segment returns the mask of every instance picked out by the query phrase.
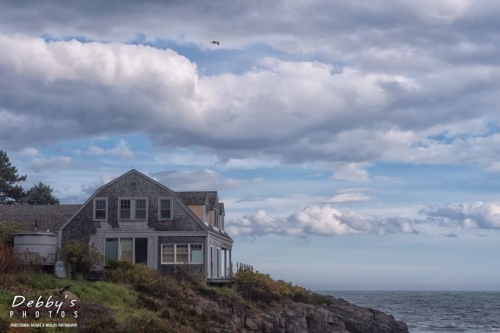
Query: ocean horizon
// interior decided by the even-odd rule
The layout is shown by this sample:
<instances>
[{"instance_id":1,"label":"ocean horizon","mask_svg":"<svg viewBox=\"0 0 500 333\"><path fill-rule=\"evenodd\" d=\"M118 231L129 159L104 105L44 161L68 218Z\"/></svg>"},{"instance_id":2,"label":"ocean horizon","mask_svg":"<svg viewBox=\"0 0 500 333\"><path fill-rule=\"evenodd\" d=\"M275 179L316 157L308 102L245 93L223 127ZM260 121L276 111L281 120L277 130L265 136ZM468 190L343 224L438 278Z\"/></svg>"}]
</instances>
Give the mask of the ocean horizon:
<instances>
[{"instance_id":1,"label":"ocean horizon","mask_svg":"<svg viewBox=\"0 0 500 333\"><path fill-rule=\"evenodd\" d=\"M407 324L410 332L421 333L452 333L456 332L473 333L500 332L500 291L496 290L384 290L317 290L318 293L344 299L356 305L373 308L394 316L396 320L403 321Z\"/></svg>"}]
</instances>

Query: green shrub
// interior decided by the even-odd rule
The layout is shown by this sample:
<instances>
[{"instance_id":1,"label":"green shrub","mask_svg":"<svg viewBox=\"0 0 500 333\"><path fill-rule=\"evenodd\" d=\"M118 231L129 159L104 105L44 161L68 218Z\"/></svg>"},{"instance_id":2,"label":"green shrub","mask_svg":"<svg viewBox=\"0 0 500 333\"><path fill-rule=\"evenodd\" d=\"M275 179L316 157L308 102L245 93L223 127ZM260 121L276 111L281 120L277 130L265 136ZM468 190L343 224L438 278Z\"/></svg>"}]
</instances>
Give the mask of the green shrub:
<instances>
[{"instance_id":1,"label":"green shrub","mask_svg":"<svg viewBox=\"0 0 500 333\"><path fill-rule=\"evenodd\" d=\"M13 245L13 234L20 232L27 229L27 225L12 222L8 222L0 221L0 242L3 242L9 245Z\"/></svg>"},{"instance_id":2,"label":"green shrub","mask_svg":"<svg viewBox=\"0 0 500 333\"><path fill-rule=\"evenodd\" d=\"M70 240L64 244L64 246L61 252L61 258L70 264L72 269L75 274L81 274L85 275L91 271L99 263L103 261L103 257L94 245L89 245L89 244L79 240Z\"/></svg>"},{"instance_id":3,"label":"green shrub","mask_svg":"<svg viewBox=\"0 0 500 333\"><path fill-rule=\"evenodd\" d=\"M235 276L235 279L238 292L242 295L243 298L254 302L269 304L273 302L283 302L289 300L311 304L316 304L331 303L331 300L327 297L314 293L302 287L294 285L290 282L286 282L282 280L275 281L267 274L263 274L249 270L239 271Z\"/></svg>"},{"instance_id":4,"label":"green shrub","mask_svg":"<svg viewBox=\"0 0 500 333\"><path fill-rule=\"evenodd\" d=\"M3 289L0 289L0 304L11 305L15 295L11 291ZM1 329L0 331L1 333Z\"/></svg>"},{"instance_id":5,"label":"green shrub","mask_svg":"<svg viewBox=\"0 0 500 333\"><path fill-rule=\"evenodd\" d=\"M57 283L56 279L53 275L44 273L42 272L36 272L31 276L30 283L32 287L38 290L52 289L56 287Z\"/></svg>"}]
</instances>

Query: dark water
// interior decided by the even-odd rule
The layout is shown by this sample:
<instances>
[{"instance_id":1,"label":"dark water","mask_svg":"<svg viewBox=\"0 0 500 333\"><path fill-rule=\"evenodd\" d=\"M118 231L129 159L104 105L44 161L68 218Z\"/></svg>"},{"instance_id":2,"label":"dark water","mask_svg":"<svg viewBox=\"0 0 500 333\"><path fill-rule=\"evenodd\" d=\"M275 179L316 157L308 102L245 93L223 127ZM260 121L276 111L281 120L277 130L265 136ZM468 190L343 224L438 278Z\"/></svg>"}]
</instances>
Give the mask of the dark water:
<instances>
[{"instance_id":1,"label":"dark water","mask_svg":"<svg viewBox=\"0 0 500 333\"><path fill-rule=\"evenodd\" d=\"M359 306L371 307L393 315L398 320L402 320L408 324L411 333L447 333L458 332L473 333L500 332L500 292L445 291L320 291L320 293L344 299Z\"/></svg>"}]
</instances>

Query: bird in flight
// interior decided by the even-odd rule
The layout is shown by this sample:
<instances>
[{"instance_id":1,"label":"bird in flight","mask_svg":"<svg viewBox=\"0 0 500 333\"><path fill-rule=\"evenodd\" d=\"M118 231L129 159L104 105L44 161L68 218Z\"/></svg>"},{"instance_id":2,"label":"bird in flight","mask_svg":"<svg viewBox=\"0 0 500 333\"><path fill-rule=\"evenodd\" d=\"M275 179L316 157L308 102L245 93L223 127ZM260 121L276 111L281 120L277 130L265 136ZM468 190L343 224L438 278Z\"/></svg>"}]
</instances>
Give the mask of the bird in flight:
<instances>
[{"instance_id":1,"label":"bird in flight","mask_svg":"<svg viewBox=\"0 0 500 333\"><path fill-rule=\"evenodd\" d=\"M214 40L214 41L211 42L211 44L215 44L219 45L219 42Z\"/></svg>"}]
</instances>

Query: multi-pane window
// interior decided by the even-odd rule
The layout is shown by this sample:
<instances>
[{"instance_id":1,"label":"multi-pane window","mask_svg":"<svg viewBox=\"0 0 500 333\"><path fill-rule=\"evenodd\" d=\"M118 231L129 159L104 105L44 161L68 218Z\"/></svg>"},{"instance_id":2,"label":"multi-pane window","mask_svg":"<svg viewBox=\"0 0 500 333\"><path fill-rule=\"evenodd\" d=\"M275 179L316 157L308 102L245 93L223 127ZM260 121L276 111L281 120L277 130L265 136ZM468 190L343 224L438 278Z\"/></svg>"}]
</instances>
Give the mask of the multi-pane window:
<instances>
[{"instance_id":1,"label":"multi-pane window","mask_svg":"<svg viewBox=\"0 0 500 333\"><path fill-rule=\"evenodd\" d=\"M131 206L130 204L130 200L121 200L120 203L120 219L130 219L130 210Z\"/></svg>"},{"instance_id":2,"label":"multi-pane window","mask_svg":"<svg viewBox=\"0 0 500 333\"><path fill-rule=\"evenodd\" d=\"M160 198L159 201L159 219L162 220L168 220L172 219L172 199L170 198Z\"/></svg>"},{"instance_id":3,"label":"multi-pane window","mask_svg":"<svg viewBox=\"0 0 500 333\"><path fill-rule=\"evenodd\" d=\"M202 244L162 244L162 252L161 256L162 260L162 264L203 264L203 255Z\"/></svg>"},{"instance_id":4,"label":"multi-pane window","mask_svg":"<svg viewBox=\"0 0 500 333\"><path fill-rule=\"evenodd\" d=\"M94 199L94 220L107 220L107 199L105 198L99 199L101 198L98 198Z\"/></svg>"},{"instance_id":5,"label":"multi-pane window","mask_svg":"<svg viewBox=\"0 0 500 333\"><path fill-rule=\"evenodd\" d=\"M189 261L189 246L188 244L182 245L176 245L176 263L188 263Z\"/></svg>"},{"instance_id":6,"label":"multi-pane window","mask_svg":"<svg viewBox=\"0 0 500 333\"><path fill-rule=\"evenodd\" d=\"M168 244L164 244L163 246L162 244L162 263L174 263L175 261L175 245Z\"/></svg>"},{"instance_id":7,"label":"multi-pane window","mask_svg":"<svg viewBox=\"0 0 500 333\"><path fill-rule=\"evenodd\" d=\"M119 220L143 220L147 219L147 199L119 199Z\"/></svg>"},{"instance_id":8,"label":"multi-pane window","mask_svg":"<svg viewBox=\"0 0 500 333\"><path fill-rule=\"evenodd\" d=\"M140 200L136 200L136 204L135 217L138 219L146 219L146 200L142 199Z\"/></svg>"}]
</instances>

